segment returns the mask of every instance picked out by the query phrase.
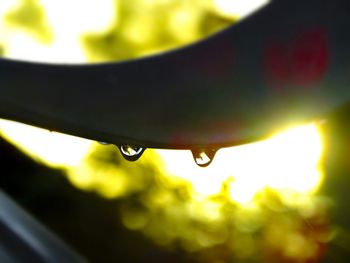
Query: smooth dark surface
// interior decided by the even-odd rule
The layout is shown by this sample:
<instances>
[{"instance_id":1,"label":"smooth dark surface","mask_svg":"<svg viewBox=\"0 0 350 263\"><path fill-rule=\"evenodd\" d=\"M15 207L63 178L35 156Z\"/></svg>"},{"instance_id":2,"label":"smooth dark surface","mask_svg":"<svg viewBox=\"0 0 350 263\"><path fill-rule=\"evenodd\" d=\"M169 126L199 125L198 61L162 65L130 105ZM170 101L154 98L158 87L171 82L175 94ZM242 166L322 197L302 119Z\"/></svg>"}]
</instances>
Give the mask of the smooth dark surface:
<instances>
[{"instance_id":1,"label":"smooth dark surface","mask_svg":"<svg viewBox=\"0 0 350 263\"><path fill-rule=\"evenodd\" d=\"M304 1L287 0L275 1L236 25L206 40L182 49L156 56L126 62L89 65L51 65L22 62L0 59L0 116L53 130L100 141L110 142L119 145L125 144L156 148L186 148L219 147L238 144L258 139L272 131L290 125L321 118L347 102L350 97L350 38L347 32L350 27L350 4L347 0L325 1Z\"/></svg>"}]
</instances>

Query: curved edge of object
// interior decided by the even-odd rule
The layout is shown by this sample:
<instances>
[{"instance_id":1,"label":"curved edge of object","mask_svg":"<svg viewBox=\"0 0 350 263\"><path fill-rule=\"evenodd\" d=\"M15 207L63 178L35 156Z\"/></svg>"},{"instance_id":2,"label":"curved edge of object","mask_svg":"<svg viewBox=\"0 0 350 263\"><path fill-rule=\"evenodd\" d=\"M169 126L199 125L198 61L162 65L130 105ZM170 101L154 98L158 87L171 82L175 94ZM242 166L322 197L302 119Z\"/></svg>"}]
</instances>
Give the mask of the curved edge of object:
<instances>
[{"instance_id":1,"label":"curved edge of object","mask_svg":"<svg viewBox=\"0 0 350 263\"><path fill-rule=\"evenodd\" d=\"M310 0L304 1L283 0L271 3L237 24L207 39L181 49L128 62L85 65L53 65L29 63L0 59L0 115L5 118L77 136L120 145L124 144L152 148L190 149L208 147L214 148L235 145L259 139L275 129L317 118L350 100L350 80L347 76L350 71L350 37L343 33L350 27L350 4L347 0L325 1Z\"/></svg>"}]
</instances>

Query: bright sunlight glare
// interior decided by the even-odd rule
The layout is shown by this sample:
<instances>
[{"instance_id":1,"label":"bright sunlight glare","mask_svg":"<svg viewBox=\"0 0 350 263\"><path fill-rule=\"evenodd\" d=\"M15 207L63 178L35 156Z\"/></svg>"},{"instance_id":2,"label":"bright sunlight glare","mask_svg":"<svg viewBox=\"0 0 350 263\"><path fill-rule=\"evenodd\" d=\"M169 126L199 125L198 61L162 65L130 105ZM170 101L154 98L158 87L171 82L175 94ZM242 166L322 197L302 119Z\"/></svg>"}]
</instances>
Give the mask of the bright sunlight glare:
<instances>
[{"instance_id":1,"label":"bright sunlight glare","mask_svg":"<svg viewBox=\"0 0 350 263\"><path fill-rule=\"evenodd\" d=\"M53 167L63 167L78 166L81 162L86 154L88 153L92 143L90 140L59 133L19 123L0 119L0 134L5 138L34 159L47 164Z\"/></svg>"},{"instance_id":2,"label":"bright sunlight glare","mask_svg":"<svg viewBox=\"0 0 350 263\"><path fill-rule=\"evenodd\" d=\"M322 182L322 171L319 165L322 153L322 136L316 125L310 124L290 129L263 141L235 147L224 148L218 151L212 164L206 168L198 167L194 162L190 151L174 150L156 150L165 164L165 175L171 178L185 180L193 189L193 195L208 197L219 193L224 185L228 186L228 193L231 200L241 204L250 202L261 191L267 188L277 190L288 199L291 193L310 194L316 191ZM77 167L89 152L93 144L93 141L57 133L10 121L0 120L0 134L32 157L54 167Z\"/></svg>"},{"instance_id":3,"label":"bright sunlight glare","mask_svg":"<svg viewBox=\"0 0 350 263\"><path fill-rule=\"evenodd\" d=\"M246 1L238 0L214 0L214 5L217 10L222 14L227 15L225 16L236 18L245 17L249 15L258 9L270 2L269 0L244 0Z\"/></svg>"},{"instance_id":4,"label":"bright sunlight glare","mask_svg":"<svg viewBox=\"0 0 350 263\"><path fill-rule=\"evenodd\" d=\"M245 203L251 201L259 191L269 188L276 189L287 194L291 191L301 193L311 193L318 189L322 178L322 173L320 169L319 164L322 152L322 140L321 135L316 125L310 125L312 124L289 129L264 141L235 147L226 148L219 150L210 166L204 169L194 164L190 151L181 151L159 150L158 152L164 160L169 173L173 176L182 178L191 182L197 194L207 196L218 194L221 191L223 182L228 185L230 198L239 203Z\"/></svg>"}]
</instances>

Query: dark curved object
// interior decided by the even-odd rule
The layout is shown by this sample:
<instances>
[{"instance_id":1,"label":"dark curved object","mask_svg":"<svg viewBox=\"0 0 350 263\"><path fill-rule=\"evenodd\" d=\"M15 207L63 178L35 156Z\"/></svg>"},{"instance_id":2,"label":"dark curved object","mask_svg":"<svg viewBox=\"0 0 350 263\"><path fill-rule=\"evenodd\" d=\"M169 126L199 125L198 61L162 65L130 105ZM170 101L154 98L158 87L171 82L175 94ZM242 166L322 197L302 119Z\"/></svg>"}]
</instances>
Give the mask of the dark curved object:
<instances>
[{"instance_id":1,"label":"dark curved object","mask_svg":"<svg viewBox=\"0 0 350 263\"><path fill-rule=\"evenodd\" d=\"M20 263L25 262L48 263L60 263L64 262L75 263L83 263L88 262L72 250L52 233L32 217L15 203L5 194L0 189L0 261L3 263Z\"/></svg>"},{"instance_id":2,"label":"dark curved object","mask_svg":"<svg viewBox=\"0 0 350 263\"><path fill-rule=\"evenodd\" d=\"M119 145L126 144L144 147L185 149L216 148L243 143L258 139L272 131L289 125L317 119L345 104L350 98L350 2L346 0L310 0L306 1L281 0L274 1L251 16L226 30L196 44L164 54L125 62L88 65L54 65L30 63L0 59L0 116L57 131Z\"/></svg>"}]
</instances>

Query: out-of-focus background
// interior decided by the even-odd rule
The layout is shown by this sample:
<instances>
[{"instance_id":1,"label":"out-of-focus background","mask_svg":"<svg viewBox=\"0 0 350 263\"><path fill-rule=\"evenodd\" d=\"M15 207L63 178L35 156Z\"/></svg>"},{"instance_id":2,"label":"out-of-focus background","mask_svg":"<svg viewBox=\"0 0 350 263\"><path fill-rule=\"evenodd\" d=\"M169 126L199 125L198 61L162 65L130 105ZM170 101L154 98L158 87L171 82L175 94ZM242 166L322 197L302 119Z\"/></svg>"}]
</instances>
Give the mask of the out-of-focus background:
<instances>
[{"instance_id":1,"label":"out-of-focus background","mask_svg":"<svg viewBox=\"0 0 350 263\"><path fill-rule=\"evenodd\" d=\"M147 150L139 161L131 163L123 159L116 147L20 124L0 119L0 160L1 166L0 187L73 248L92 262L184 262L213 263L236 262L276 262L280 263L347 262L350 249L350 219L348 199L350 150L346 109L335 113L325 122L295 127L269 135L264 141L220 150L209 168L197 167L189 151ZM92 63L130 59L162 52L192 43L234 24L267 3L263 0L78 0L0 0L0 55L10 58L55 63Z\"/></svg>"}]
</instances>

